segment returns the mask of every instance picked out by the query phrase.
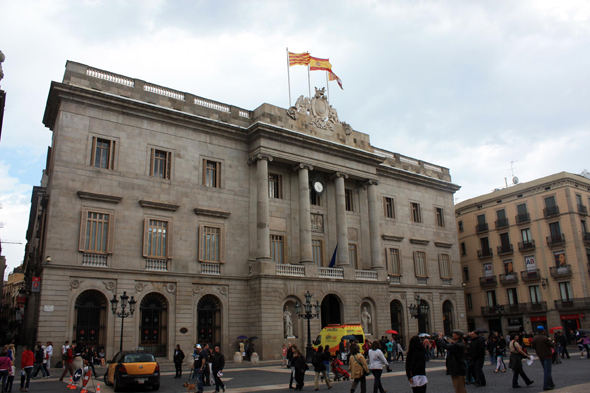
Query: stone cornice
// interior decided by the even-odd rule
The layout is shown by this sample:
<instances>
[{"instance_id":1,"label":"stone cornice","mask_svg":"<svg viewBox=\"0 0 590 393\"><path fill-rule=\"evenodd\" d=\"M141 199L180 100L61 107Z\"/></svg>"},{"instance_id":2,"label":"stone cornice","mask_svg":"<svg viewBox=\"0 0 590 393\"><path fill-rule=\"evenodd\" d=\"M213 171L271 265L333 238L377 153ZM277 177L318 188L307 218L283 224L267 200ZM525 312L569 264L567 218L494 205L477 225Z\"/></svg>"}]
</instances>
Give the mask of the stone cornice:
<instances>
[{"instance_id":1,"label":"stone cornice","mask_svg":"<svg viewBox=\"0 0 590 393\"><path fill-rule=\"evenodd\" d=\"M435 246L442 248L445 248L450 249L453 245L452 243L448 243L439 241L434 241Z\"/></svg>"},{"instance_id":2,"label":"stone cornice","mask_svg":"<svg viewBox=\"0 0 590 393\"><path fill-rule=\"evenodd\" d=\"M196 215L201 215L215 217L220 218L224 218L224 219L229 217L231 213L230 212L218 210L201 208L195 208L194 211Z\"/></svg>"},{"instance_id":3,"label":"stone cornice","mask_svg":"<svg viewBox=\"0 0 590 393\"><path fill-rule=\"evenodd\" d=\"M142 207L147 208L151 208L161 210L172 211L176 211L179 209L180 205L173 204L165 202L160 201L140 200L139 203Z\"/></svg>"},{"instance_id":4,"label":"stone cornice","mask_svg":"<svg viewBox=\"0 0 590 393\"><path fill-rule=\"evenodd\" d=\"M381 176L407 181L407 182L424 186L444 191L453 193L459 190L462 187L456 184L407 171L397 168L384 165L377 166L377 174Z\"/></svg>"},{"instance_id":5,"label":"stone cornice","mask_svg":"<svg viewBox=\"0 0 590 393\"><path fill-rule=\"evenodd\" d=\"M430 242L431 241L426 239L410 238L410 243L414 244L423 245L428 245Z\"/></svg>"},{"instance_id":6,"label":"stone cornice","mask_svg":"<svg viewBox=\"0 0 590 393\"><path fill-rule=\"evenodd\" d=\"M382 237L383 240L388 241L401 242L404 238L403 236L389 235L383 234Z\"/></svg>"},{"instance_id":7,"label":"stone cornice","mask_svg":"<svg viewBox=\"0 0 590 393\"><path fill-rule=\"evenodd\" d=\"M119 203L124 198L122 197L113 195L84 191L78 191L77 194L80 199L84 199L93 200L111 203Z\"/></svg>"}]
</instances>

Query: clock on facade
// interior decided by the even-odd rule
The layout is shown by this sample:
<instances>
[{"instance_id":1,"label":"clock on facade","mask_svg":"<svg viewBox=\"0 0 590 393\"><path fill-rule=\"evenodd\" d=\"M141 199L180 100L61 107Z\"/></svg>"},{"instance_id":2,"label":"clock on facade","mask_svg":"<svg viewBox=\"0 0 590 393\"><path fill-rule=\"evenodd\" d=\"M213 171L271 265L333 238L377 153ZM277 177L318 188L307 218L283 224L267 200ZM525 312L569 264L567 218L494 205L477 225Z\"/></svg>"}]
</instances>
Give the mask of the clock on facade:
<instances>
[{"instance_id":1,"label":"clock on facade","mask_svg":"<svg viewBox=\"0 0 590 393\"><path fill-rule=\"evenodd\" d=\"M314 180L312 185L315 192L319 195L323 194L323 193L325 189L324 183L320 180Z\"/></svg>"}]
</instances>

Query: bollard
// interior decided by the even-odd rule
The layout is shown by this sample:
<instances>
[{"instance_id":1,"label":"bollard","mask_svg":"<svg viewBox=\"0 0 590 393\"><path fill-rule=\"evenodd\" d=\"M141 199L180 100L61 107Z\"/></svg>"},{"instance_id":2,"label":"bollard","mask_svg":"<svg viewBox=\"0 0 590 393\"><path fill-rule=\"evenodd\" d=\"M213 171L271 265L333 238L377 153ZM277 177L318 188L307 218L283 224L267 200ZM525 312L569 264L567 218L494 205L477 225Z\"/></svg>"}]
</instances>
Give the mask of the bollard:
<instances>
[{"instance_id":1,"label":"bollard","mask_svg":"<svg viewBox=\"0 0 590 393\"><path fill-rule=\"evenodd\" d=\"M234 363L241 363L242 361L242 356L241 352L237 351L236 351L234 355Z\"/></svg>"},{"instance_id":2,"label":"bollard","mask_svg":"<svg viewBox=\"0 0 590 393\"><path fill-rule=\"evenodd\" d=\"M251 365L259 365L259 357L257 353L255 351L251 356Z\"/></svg>"}]
</instances>

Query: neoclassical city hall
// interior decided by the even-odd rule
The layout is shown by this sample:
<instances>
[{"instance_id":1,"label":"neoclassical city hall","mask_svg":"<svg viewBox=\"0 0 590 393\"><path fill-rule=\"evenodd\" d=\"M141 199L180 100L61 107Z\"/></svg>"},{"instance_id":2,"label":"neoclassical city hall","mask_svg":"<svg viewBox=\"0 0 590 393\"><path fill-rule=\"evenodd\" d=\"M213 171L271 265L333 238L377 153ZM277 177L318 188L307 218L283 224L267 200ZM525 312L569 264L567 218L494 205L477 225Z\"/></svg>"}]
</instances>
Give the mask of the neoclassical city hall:
<instances>
[{"instance_id":1,"label":"neoclassical city hall","mask_svg":"<svg viewBox=\"0 0 590 393\"><path fill-rule=\"evenodd\" d=\"M264 104L251 111L68 60L62 82L51 82L43 122L53 136L41 184L33 192L24 268L29 278L40 277L40 291L28 295L25 328L37 340L59 342L75 340L105 348L108 359L118 351L122 333L124 349L140 348L171 359L175 343L186 349L197 343L219 344L226 355L233 357L240 335L256 336L255 348L262 360L281 358L281 345L290 342L304 347L307 341L306 321L297 317L295 305L304 303L307 291L322 308L319 317L311 321L312 339L328 324L364 323L368 337L382 337L388 329L396 329L406 341L412 334L467 328L453 198L457 189L447 168L370 145L370 134L354 130L364 125L345 123L346 115L331 106L323 88L316 88L311 97L300 97L290 109ZM133 314L122 322L111 310L111 299L124 293L135 301ZM410 317L409 306L422 305L420 318ZM285 311L291 315L292 329L285 329Z\"/></svg>"}]
</instances>

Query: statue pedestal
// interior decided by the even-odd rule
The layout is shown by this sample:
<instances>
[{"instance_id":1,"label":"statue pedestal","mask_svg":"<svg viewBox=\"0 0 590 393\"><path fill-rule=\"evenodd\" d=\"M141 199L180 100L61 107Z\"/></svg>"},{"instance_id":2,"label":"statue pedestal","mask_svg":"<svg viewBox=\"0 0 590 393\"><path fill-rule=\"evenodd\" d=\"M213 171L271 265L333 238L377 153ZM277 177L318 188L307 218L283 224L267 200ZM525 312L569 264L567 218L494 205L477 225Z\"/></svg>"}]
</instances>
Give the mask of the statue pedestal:
<instances>
[{"instance_id":1,"label":"statue pedestal","mask_svg":"<svg viewBox=\"0 0 590 393\"><path fill-rule=\"evenodd\" d=\"M234 363L241 363L242 361L242 353L238 351L234 353Z\"/></svg>"},{"instance_id":2,"label":"statue pedestal","mask_svg":"<svg viewBox=\"0 0 590 393\"><path fill-rule=\"evenodd\" d=\"M288 339L296 339L296 336L292 335L285 337Z\"/></svg>"},{"instance_id":3,"label":"statue pedestal","mask_svg":"<svg viewBox=\"0 0 590 393\"><path fill-rule=\"evenodd\" d=\"M255 352L253 353L252 353L250 361L251 361L251 365L259 365L259 355Z\"/></svg>"}]
</instances>

